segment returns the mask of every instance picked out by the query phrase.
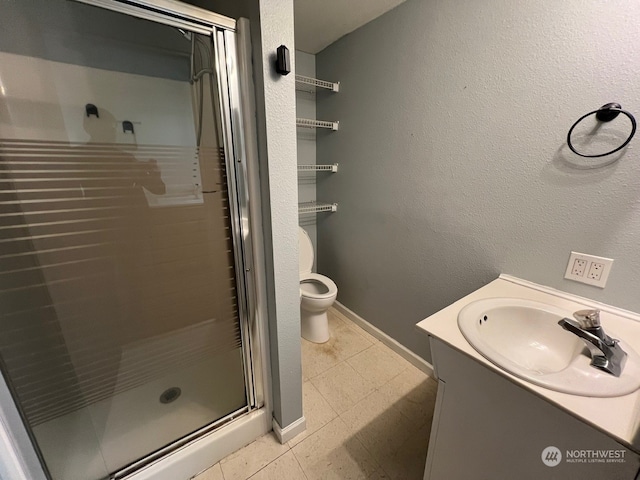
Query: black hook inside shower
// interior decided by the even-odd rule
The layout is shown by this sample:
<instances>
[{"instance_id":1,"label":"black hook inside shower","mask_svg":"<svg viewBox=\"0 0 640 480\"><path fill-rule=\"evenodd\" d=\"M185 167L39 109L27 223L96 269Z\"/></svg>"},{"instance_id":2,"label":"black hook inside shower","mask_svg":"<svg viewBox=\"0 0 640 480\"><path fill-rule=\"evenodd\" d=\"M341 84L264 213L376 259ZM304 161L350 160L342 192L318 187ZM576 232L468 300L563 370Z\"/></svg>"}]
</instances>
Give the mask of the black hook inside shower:
<instances>
[{"instance_id":1,"label":"black hook inside shower","mask_svg":"<svg viewBox=\"0 0 640 480\"><path fill-rule=\"evenodd\" d=\"M98 109L94 104L86 104L85 106L86 116L89 117L94 114L97 118L99 118L99 114Z\"/></svg>"},{"instance_id":2,"label":"black hook inside shower","mask_svg":"<svg viewBox=\"0 0 640 480\"><path fill-rule=\"evenodd\" d=\"M134 134L134 127L132 122L126 120L122 122L123 130L124 133L128 132L128 131Z\"/></svg>"},{"instance_id":3,"label":"black hook inside shower","mask_svg":"<svg viewBox=\"0 0 640 480\"><path fill-rule=\"evenodd\" d=\"M567 144L574 153L580 156L588 158L596 158L606 156L617 152L629 144L629 143L635 134L637 125L634 116L627 111L623 110L620 104L616 103L609 103L604 105L597 110L588 113L579 118L572 126L569 131L567 137ZM606 153L592 155L582 154L576 150L571 141L571 136L575 128L582 120L591 115L596 114L596 119L600 122L609 122L615 119L621 113L629 118L632 127L631 132L626 140L618 147Z\"/></svg>"}]
</instances>

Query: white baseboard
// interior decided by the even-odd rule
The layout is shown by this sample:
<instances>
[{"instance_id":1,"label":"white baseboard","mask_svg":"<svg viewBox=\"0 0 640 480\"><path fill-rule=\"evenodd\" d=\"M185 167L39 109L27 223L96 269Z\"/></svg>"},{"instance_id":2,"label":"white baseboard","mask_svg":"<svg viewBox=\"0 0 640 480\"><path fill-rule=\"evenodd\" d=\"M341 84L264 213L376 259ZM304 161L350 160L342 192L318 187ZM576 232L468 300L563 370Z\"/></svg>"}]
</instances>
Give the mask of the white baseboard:
<instances>
[{"instance_id":1,"label":"white baseboard","mask_svg":"<svg viewBox=\"0 0 640 480\"><path fill-rule=\"evenodd\" d=\"M272 423L274 433L282 445L287 442L299 434L306 430L306 420L304 416L289 425L283 429L278 423L274 417Z\"/></svg>"},{"instance_id":2,"label":"white baseboard","mask_svg":"<svg viewBox=\"0 0 640 480\"><path fill-rule=\"evenodd\" d=\"M332 306L343 315L357 325L390 348L413 365L428 375L435 378L434 373L433 366L425 360L401 344L381 330L371 324L342 304L337 301Z\"/></svg>"}]
</instances>

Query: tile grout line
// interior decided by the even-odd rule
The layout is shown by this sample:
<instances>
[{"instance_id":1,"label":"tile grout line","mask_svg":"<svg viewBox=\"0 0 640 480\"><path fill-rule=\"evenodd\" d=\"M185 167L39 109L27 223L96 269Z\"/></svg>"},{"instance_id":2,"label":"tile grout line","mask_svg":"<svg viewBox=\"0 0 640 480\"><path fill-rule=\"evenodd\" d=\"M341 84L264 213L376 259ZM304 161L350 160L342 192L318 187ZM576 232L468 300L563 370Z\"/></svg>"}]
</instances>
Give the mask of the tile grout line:
<instances>
[{"instance_id":1,"label":"tile grout line","mask_svg":"<svg viewBox=\"0 0 640 480\"><path fill-rule=\"evenodd\" d=\"M248 480L256 475L261 471L266 468L272 463L284 455L289 451L291 451L291 447L288 444L288 442L282 445L286 445L287 449L264 466L252 474L248 477L245 477L245 480ZM268 435L272 433L271 431L264 435ZM222 472L223 474L223 478L224 476L224 472Z\"/></svg>"},{"instance_id":2,"label":"tile grout line","mask_svg":"<svg viewBox=\"0 0 640 480\"><path fill-rule=\"evenodd\" d=\"M335 308L331 307L332 313L348 328L366 340L370 341L373 344L378 343L382 343L381 341L373 336L349 319L347 318Z\"/></svg>"},{"instance_id":3,"label":"tile grout line","mask_svg":"<svg viewBox=\"0 0 640 480\"><path fill-rule=\"evenodd\" d=\"M365 382L369 383L369 381L360 374L348 361L351 358L375 346L375 343L365 349L343 360L332 366L323 372L315 376L308 379L323 399L337 415L341 417L343 413L338 413L333 407L327 398L313 382L312 380L332 369L337 368L340 364L345 363ZM355 403L362 401L385 386L397 377L408 370L411 364L404 359L400 357L401 361L407 365L396 375L380 386L373 389L373 391L368 394L362 399ZM389 347L381 343L382 346L395 354ZM406 415L402 414L403 417L410 420Z\"/></svg>"},{"instance_id":4,"label":"tile grout line","mask_svg":"<svg viewBox=\"0 0 640 480\"><path fill-rule=\"evenodd\" d=\"M294 455L295 456L294 448L298 447L300 445L313 436L317 434L326 427L332 422L339 418L344 422L340 416L341 415L338 415L322 426L314 432L309 435L292 447L290 447L290 449ZM299 464L299 461L296 456L296 459Z\"/></svg>"},{"instance_id":5,"label":"tile grout line","mask_svg":"<svg viewBox=\"0 0 640 480\"><path fill-rule=\"evenodd\" d=\"M363 402L374 394L378 392L384 387L390 383L409 369L406 368L396 375L379 387L376 388L371 392L363 398L354 404L354 406L358 403ZM393 409L403 417L411 422L416 420L404 414L394 403L389 406ZM347 413L352 407L346 411L341 413L337 415L342 419L343 415ZM421 423L418 428L418 429L425 425L425 423ZM326 399L318 389L318 393L326 400ZM426 378L430 378L428 375L424 374ZM359 375L357 371L355 372Z\"/></svg>"},{"instance_id":6,"label":"tile grout line","mask_svg":"<svg viewBox=\"0 0 640 480\"><path fill-rule=\"evenodd\" d=\"M220 463L222 459L216 463L209 467L190 479L188 480L199 480L198 476L199 477L203 475L209 470L213 468L217 465L219 466L219 470L222 477L222 480L226 480L224 473L222 469L221 463Z\"/></svg>"},{"instance_id":7,"label":"tile grout line","mask_svg":"<svg viewBox=\"0 0 640 480\"><path fill-rule=\"evenodd\" d=\"M407 371L410 368L406 368L403 370L387 382L377 389L375 390L378 391L390 383L398 377ZM391 406L391 407L398 412L401 416L410 421L412 422L416 419L414 419L403 413L400 409L395 406L395 402ZM422 372L420 373L423 373L426 379L432 378ZM423 423L419 425L418 429L425 425L424 423ZM409 364L409 366L414 366L410 364Z\"/></svg>"},{"instance_id":8,"label":"tile grout line","mask_svg":"<svg viewBox=\"0 0 640 480\"><path fill-rule=\"evenodd\" d=\"M310 434L302 440L292 447L287 441L290 451L291 450L303 442L308 438L320 431L330 423L340 416L336 411L317 388L312 382L313 387L317 392L320 397L327 405L335 415L334 417L319 428Z\"/></svg>"},{"instance_id":9,"label":"tile grout line","mask_svg":"<svg viewBox=\"0 0 640 480\"><path fill-rule=\"evenodd\" d=\"M345 360L344 360L330 368L337 368L340 364L345 363L354 371L356 375L369 384L369 381L362 376L354 367ZM342 414L337 412L333 407L329 401L315 384L312 383L320 395L327 403L338 416L341 416ZM374 388L372 392L363 398L367 398L371 393L373 393L379 389ZM357 403L363 399L356 402ZM329 371L330 369L326 370ZM352 407L349 408L348 410Z\"/></svg>"},{"instance_id":10,"label":"tile grout line","mask_svg":"<svg viewBox=\"0 0 640 480\"><path fill-rule=\"evenodd\" d=\"M370 347L380 342L374 337L370 335L358 326L349 320L343 319L345 317L338 317L338 319L344 326L353 333L357 335L362 339L370 343Z\"/></svg>"},{"instance_id":11,"label":"tile grout line","mask_svg":"<svg viewBox=\"0 0 640 480\"><path fill-rule=\"evenodd\" d=\"M385 352L389 352L393 355L398 357L400 364L404 365L400 372L391 379L383 384L383 386L385 385L394 378L407 370L411 364L387 346L380 342L379 341L379 345L374 344L361 351L354 355L344 360L353 367L353 365L347 361L352 359L356 356L359 355L372 348L380 347L384 349Z\"/></svg>"},{"instance_id":12,"label":"tile grout line","mask_svg":"<svg viewBox=\"0 0 640 480\"><path fill-rule=\"evenodd\" d=\"M379 462L377 457L375 456L375 452L371 451L358 437L356 432L353 436L361 445L369 455L374 461L378 467L378 469L383 471L385 475L390 479L391 477L389 473L384 469L383 465ZM374 394L379 391L376 389L360 401L364 401ZM346 423L342 417L349 411L339 414L339 418ZM366 478L370 478L375 472L373 474ZM393 405L390 407L394 408ZM399 410L397 411L401 414Z\"/></svg>"},{"instance_id":13,"label":"tile grout line","mask_svg":"<svg viewBox=\"0 0 640 480\"><path fill-rule=\"evenodd\" d=\"M352 436L354 437L369 455L373 460L379 469L383 470L384 473L385 471L385 475L389 476L374 454L358 437L357 432ZM342 418L343 413L339 416L341 420L346 423ZM367 398L375 392L372 392L371 394L364 398L366 399Z\"/></svg>"},{"instance_id":14,"label":"tile grout line","mask_svg":"<svg viewBox=\"0 0 640 480\"><path fill-rule=\"evenodd\" d=\"M368 346L364 349L357 352L342 359L337 363L317 374L312 377L307 377L307 380L310 380L319 376L325 373L329 370L336 367L337 366L341 363L343 363L361 353L374 346L376 345L373 342L372 344Z\"/></svg>"},{"instance_id":15,"label":"tile grout line","mask_svg":"<svg viewBox=\"0 0 640 480\"><path fill-rule=\"evenodd\" d=\"M308 478L299 460L293 451L292 447L290 450L292 452L293 456L301 470L304 476L304 480L308 480ZM323 427L319 428L314 434L322 429ZM306 438L299 443L295 445L297 445L301 444Z\"/></svg>"},{"instance_id":16,"label":"tile grout line","mask_svg":"<svg viewBox=\"0 0 640 480\"><path fill-rule=\"evenodd\" d=\"M348 330L355 334L362 340L363 340L370 344L365 348L359 351L340 359L339 363L348 360L381 342L368 334L361 328L349 320L344 320L341 316L336 310L333 309L332 315L337 318L338 322L344 326ZM324 373L328 370L336 366L337 364L331 366L311 377L307 377L306 380L310 380ZM372 338L367 337L366 335L368 335Z\"/></svg>"},{"instance_id":17,"label":"tile grout line","mask_svg":"<svg viewBox=\"0 0 640 480\"><path fill-rule=\"evenodd\" d=\"M302 445L309 438L321 433L326 427L337 419L348 427L349 423L344 419L348 417L347 413L354 407L366 401L373 395L379 392L385 387L402 375L407 373L412 367L417 368L383 342L373 337L356 324L345 318L338 312L333 309L332 313L338 325L342 325L368 343L367 347L357 352L343 358L337 363L311 377L307 377L305 381L309 381L319 396L336 416L309 435L293 446L287 445L289 450L293 452L294 456L304 475L308 478L294 450L298 445ZM379 386L374 386L373 390L356 402L344 412L340 413L330 403L326 395L322 393L313 381L333 368L338 368L345 362L356 374L363 381L373 384L375 382L370 382L348 361L365 352L378 344L382 346L383 351L399 357L401 368L398 372ZM356 431L352 436L371 457L379 472L390 478L390 474L358 436ZM398 402L392 402L389 406L407 421L414 423L415 419L404 413L396 404ZM421 422L416 431L426 425L430 420ZM424 375L424 380L433 378L423 372L419 372Z\"/></svg>"},{"instance_id":18,"label":"tile grout line","mask_svg":"<svg viewBox=\"0 0 640 480\"><path fill-rule=\"evenodd\" d=\"M355 354L348 357L343 360L343 362L349 364L355 370L355 369L351 363L349 363L349 359L350 360L364 352L375 346L373 345L371 345L366 348ZM358 374L359 372L356 371Z\"/></svg>"},{"instance_id":19,"label":"tile grout line","mask_svg":"<svg viewBox=\"0 0 640 480\"><path fill-rule=\"evenodd\" d=\"M350 330L358 335L362 338L374 344L380 342L380 340L374 337L352 321L344 316L344 315L334 308L332 307L330 310L332 315L341 323Z\"/></svg>"},{"instance_id":20,"label":"tile grout line","mask_svg":"<svg viewBox=\"0 0 640 480\"><path fill-rule=\"evenodd\" d=\"M331 423L338 419L343 422L348 429L349 427L343 419L342 414L338 414L335 418L328 422L313 433L308 437L303 440L294 446L291 450L302 470L305 475L305 478L308 478L298 459L293 448L294 448L303 443L312 436L317 434ZM381 466L373 455L360 440L355 435L351 438L354 438L370 456L379 469L381 469L384 471ZM388 475L385 471L385 475L389 476Z\"/></svg>"}]
</instances>

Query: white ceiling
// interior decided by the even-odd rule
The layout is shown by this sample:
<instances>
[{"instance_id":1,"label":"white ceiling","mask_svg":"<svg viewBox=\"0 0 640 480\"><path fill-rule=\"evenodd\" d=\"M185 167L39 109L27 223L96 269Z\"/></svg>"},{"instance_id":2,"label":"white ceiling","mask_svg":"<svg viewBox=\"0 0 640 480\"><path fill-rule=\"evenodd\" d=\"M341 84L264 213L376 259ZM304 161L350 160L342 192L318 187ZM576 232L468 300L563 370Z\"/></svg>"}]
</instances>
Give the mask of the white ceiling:
<instances>
[{"instance_id":1,"label":"white ceiling","mask_svg":"<svg viewBox=\"0 0 640 480\"><path fill-rule=\"evenodd\" d=\"M404 2L406 0L294 0L295 12L295 35L296 49L309 53L316 54L335 41Z\"/></svg>"}]
</instances>

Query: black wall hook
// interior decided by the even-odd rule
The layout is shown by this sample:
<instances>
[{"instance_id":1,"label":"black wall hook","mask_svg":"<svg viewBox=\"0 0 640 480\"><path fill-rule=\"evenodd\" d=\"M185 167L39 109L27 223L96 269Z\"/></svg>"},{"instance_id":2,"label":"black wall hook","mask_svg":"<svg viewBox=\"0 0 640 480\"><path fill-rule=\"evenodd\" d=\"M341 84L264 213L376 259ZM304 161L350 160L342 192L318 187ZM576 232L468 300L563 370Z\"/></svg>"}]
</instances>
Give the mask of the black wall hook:
<instances>
[{"instance_id":1,"label":"black wall hook","mask_svg":"<svg viewBox=\"0 0 640 480\"><path fill-rule=\"evenodd\" d=\"M99 118L99 114L98 109L94 104L90 104L90 103L85 105L86 116L89 117L94 114L98 119Z\"/></svg>"},{"instance_id":2,"label":"black wall hook","mask_svg":"<svg viewBox=\"0 0 640 480\"><path fill-rule=\"evenodd\" d=\"M126 120L122 122L123 130L124 133L127 133L128 131L134 134L134 127L132 122Z\"/></svg>"},{"instance_id":3,"label":"black wall hook","mask_svg":"<svg viewBox=\"0 0 640 480\"><path fill-rule=\"evenodd\" d=\"M622 108L620 104L616 103L609 103L604 105L597 111L596 116L596 120L603 122L607 122L611 121L617 117L621 112Z\"/></svg>"}]
</instances>

